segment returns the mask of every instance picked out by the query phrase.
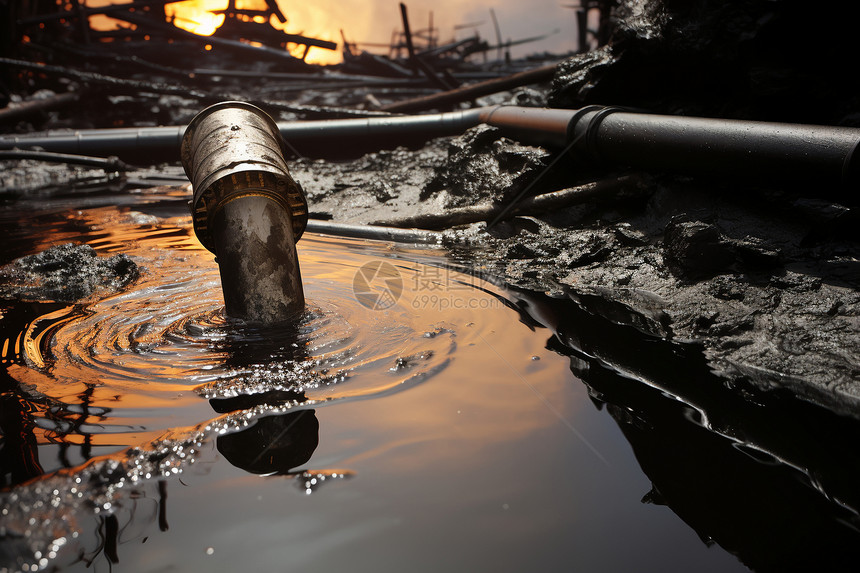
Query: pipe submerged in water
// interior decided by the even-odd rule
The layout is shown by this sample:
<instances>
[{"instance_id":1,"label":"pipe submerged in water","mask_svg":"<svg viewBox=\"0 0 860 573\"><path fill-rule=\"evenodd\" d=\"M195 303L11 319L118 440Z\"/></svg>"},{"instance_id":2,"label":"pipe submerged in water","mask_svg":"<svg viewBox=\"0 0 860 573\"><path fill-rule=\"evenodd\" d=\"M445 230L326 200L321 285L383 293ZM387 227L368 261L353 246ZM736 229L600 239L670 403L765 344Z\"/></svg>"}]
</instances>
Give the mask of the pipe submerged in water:
<instances>
[{"instance_id":1,"label":"pipe submerged in water","mask_svg":"<svg viewBox=\"0 0 860 573\"><path fill-rule=\"evenodd\" d=\"M304 307L304 296L296 245L306 226L308 217L307 204L303 190L291 177L284 159L284 144L274 120L259 108L243 102L223 102L204 109L187 126L181 144L182 164L193 186L192 214L195 232L202 245L215 254L219 268L227 316L262 324L274 324L293 319Z\"/></svg>"}]
</instances>

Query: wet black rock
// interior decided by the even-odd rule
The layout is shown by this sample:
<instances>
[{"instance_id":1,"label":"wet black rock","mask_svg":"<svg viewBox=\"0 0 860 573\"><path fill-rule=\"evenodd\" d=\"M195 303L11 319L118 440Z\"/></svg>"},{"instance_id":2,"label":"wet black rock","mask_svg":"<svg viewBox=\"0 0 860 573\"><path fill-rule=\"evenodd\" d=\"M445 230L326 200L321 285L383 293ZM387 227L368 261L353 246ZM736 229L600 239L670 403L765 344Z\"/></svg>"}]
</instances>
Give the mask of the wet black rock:
<instances>
[{"instance_id":1,"label":"wet black rock","mask_svg":"<svg viewBox=\"0 0 860 573\"><path fill-rule=\"evenodd\" d=\"M545 166L545 160L549 154L541 148L525 146L501 137L498 128L479 126L468 131L462 136L451 141L446 161L427 184L421 195L422 200L429 198L433 193L444 190L448 193L447 206L453 207L476 204L486 197L499 202L512 198L531 182Z\"/></svg>"},{"instance_id":2,"label":"wet black rock","mask_svg":"<svg viewBox=\"0 0 860 573\"><path fill-rule=\"evenodd\" d=\"M689 221L683 216L677 216L670 221L665 230L664 237L664 258L668 265L679 277L689 280L693 280L711 277L721 273L749 269L760 271L779 266L782 260L781 254L778 248L769 246L765 240L759 237L748 236L741 239L733 239L725 236L718 225L697 220Z\"/></svg>"},{"instance_id":3,"label":"wet black rock","mask_svg":"<svg viewBox=\"0 0 860 573\"><path fill-rule=\"evenodd\" d=\"M71 302L87 298L98 289L117 290L126 286L139 276L139 267L127 255L121 254L110 257L99 257L91 246L68 243L52 247L40 253L20 258L0 269L0 296L8 299Z\"/></svg>"},{"instance_id":4,"label":"wet black rock","mask_svg":"<svg viewBox=\"0 0 860 573\"><path fill-rule=\"evenodd\" d=\"M854 40L856 24L860 19L860 4L827 0L812 4L795 0L622 0L614 12L614 27L610 45L588 54L578 55L559 66L550 100L553 106L576 108L590 104L631 106L657 113L673 113L809 123L859 125L860 77L845 67L860 55L860 44Z\"/></svg>"},{"instance_id":5,"label":"wet black rock","mask_svg":"<svg viewBox=\"0 0 860 573\"><path fill-rule=\"evenodd\" d=\"M699 278L730 270L735 260L733 249L719 230L715 225L699 221L673 221L666 228L664 241L665 251L664 256L666 260L677 273L688 278Z\"/></svg>"}]
</instances>

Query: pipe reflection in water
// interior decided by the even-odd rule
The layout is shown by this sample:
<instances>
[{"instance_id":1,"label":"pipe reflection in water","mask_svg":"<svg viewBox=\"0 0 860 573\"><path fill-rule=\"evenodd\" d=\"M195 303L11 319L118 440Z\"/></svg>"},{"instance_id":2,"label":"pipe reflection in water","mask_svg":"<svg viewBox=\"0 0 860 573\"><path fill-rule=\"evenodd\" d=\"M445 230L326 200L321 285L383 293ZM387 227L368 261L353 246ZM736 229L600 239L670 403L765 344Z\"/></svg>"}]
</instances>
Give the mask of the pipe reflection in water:
<instances>
[{"instance_id":1,"label":"pipe reflection in water","mask_svg":"<svg viewBox=\"0 0 860 573\"><path fill-rule=\"evenodd\" d=\"M527 325L536 321L554 331L547 347L571 357L571 371L586 384L597 408L606 410L620 428L654 487L642 497L644 503L667 505L708 544L716 543L739 557L744 564L757 571L815 570L850 571L860 560L860 477L860 422L778 394L762 395L743 388L727 388L722 380L711 373L699 346L675 343L646 332L648 320L621 304L568 292L568 299L554 299L534 293L511 291Z\"/></svg>"},{"instance_id":2,"label":"pipe reflection in water","mask_svg":"<svg viewBox=\"0 0 860 573\"><path fill-rule=\"evenodd\" d=\"M252 474L267 475L300 476L303 472L295 470L310 460L319 442L319 422L312 408L255 418L246 429L218 435L214 445L230 464ZM265 327L235 323L235 327L226 339L217 344L219 350L227 355L225 364L233 370L239 371L279 353L283 358L299 361L308 359L304 345L298 343L298 328L292 325L282 325L278 327ZM103 541L85 560L88 566L102 556L113 564L120 562L119 546L120 530L135 523L136 528L148 529L157 520L159 531L167 531L167 481L162 479L158 481L158 510L156 518L136 516L132 509L127 522L120 524L116 513L100 517L95 537ZM307 400L303 392L273 390L257 394L241 394L235 397L210 399L210 404L217 413L229 413L261 406L276 407L280 403L301 404ZM283 348L293 348L289 356L284 356Z\"/></svg>"},{"instance_id":3,"label":"pipe reflection in water","mask_svg":"<svg viewBox=\"0 0 860 573\"><path fill-rule=\"evenodd\" d=\"M270 475L295 475L294 469L307 463L318 445L319 431L319 423L313 410L302 410L297 412L261 418L251 427L243 431L218 437L216 443L217 448L231 464L250 473Z\"/></svg>"},{"instance_id":4,"label":"pipe reflection in water","mask_svg":"<svg viewBox=\"0 0 860 573\"><path fill-rule=\"evenodd\" d=\"M231 464L252 474L271 475L297 475L295 469L307 463L311 458L319 443L319 423L313 409L304 409L296 411L257 418L248 429L218 436L216 440L216 448ZM219 345L228 357L226 362L231 370L238 371L278 354L285 360L299 363L308 359L306 347L299 343L300 338L298 328L290 323L276 327L264 327L249 325L237 325L238 335L229 337ZM222 413L247 409L264 404L273 405L286 402L301 404L307 400L304 392L293 392L280 390L273 390L257 394L240 394L234 397L209 399L215 412ZM285 356L282 348L293 350Z\"/></svg>"}]
</instances>

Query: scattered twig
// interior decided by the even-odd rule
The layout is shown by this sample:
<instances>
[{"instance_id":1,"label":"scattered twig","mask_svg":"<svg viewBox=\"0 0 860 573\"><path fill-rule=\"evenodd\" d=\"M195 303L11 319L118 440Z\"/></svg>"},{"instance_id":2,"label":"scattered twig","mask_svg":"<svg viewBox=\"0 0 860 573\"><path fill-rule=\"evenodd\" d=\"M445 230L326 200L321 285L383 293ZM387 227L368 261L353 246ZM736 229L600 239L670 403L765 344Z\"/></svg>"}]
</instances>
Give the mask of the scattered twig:
<instances>
[{"instance_id":1,"label":"scattered twig","mask_svg":"<svg viewBox=\"0 0 860 573\"><path fill-rule=\"evenodd\" d=\"M43 99L27 101L0 109L0 123L15 121L22 117L25 117L34 113L62 106L78 101L80 94L76 92L67 92Z\"/></svg>"},{"instance_id":2,"label":"scattered twig","mask_svg":"<svg viewBox=\"0 0 860 573\"><path fill-rule=\"evenodd\" d=\"M110 86L120 90L128 90L135 93L140 91L173 95L178 95L200 99L207 97L206 93L179 86L133 80L123 79L91 72L85 72L64 67L8 58L0 57L0 64L6 65L45 74L50 74L72 78L90 84Z\"/></svg>"},{"instance_id":3,"label":"scattered twig","mask_svg":"<svg viewBox=\"0 0 860 573\"><path fill-rule=\"evenodd\" d=\"M556 65L552 64L500 78L485 81L444 92L394 103L384 106L381 110L392 112L408 112L442 108L452 104L503 91L531 84L545 82L551 80L556 70Z\"/></svg>"},{"instance_id":4,"label":"scattered twig","mask_svg":"<svg viewBox=\"0 0 860 573\"><path fill-rule=\"evenodd\" d=\"M510 214L538 214L591 201L600 198L624 194L637 187L639 177L629 175L593 182L571 188L536 196L521 202ZM489 221L503 212L505 206L494 205L473 206L451 209L441 213L429 213L406 217L375 222L374 224L405 228L440 229L482 221Z\"/></svg>"},{"instance_id":5,"label":"scattered twig","mask_svg":"<svg viewBox=\"0 0 860 573\"><path fill-rule=\"evenodd\" d=\"M107 171L128 171L134 168L115 157L109 157L107 158L39 151L25 150L0 150L0 160L22 160L26 159L54 163L61 163L101 168Z\"/></svg>"}]
</instances>

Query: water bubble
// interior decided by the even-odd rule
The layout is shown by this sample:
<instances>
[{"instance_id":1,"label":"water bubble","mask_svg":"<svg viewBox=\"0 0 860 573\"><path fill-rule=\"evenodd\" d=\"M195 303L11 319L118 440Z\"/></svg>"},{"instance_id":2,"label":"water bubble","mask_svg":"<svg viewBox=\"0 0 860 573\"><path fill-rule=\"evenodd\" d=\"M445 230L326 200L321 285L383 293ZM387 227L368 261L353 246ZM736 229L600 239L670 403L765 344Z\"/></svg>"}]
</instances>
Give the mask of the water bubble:
<instances>
[{"instance_id":1,"label":"water bubble","mask_svg":"<svg viewBox=\"0 0 860 573\"><path fill-rule=\"evenodd\" d=\"M209 555L213 555L214 553L214 548L212 547L207 547L206 550L206 554Z\"/></svg>"}]
</instances>

